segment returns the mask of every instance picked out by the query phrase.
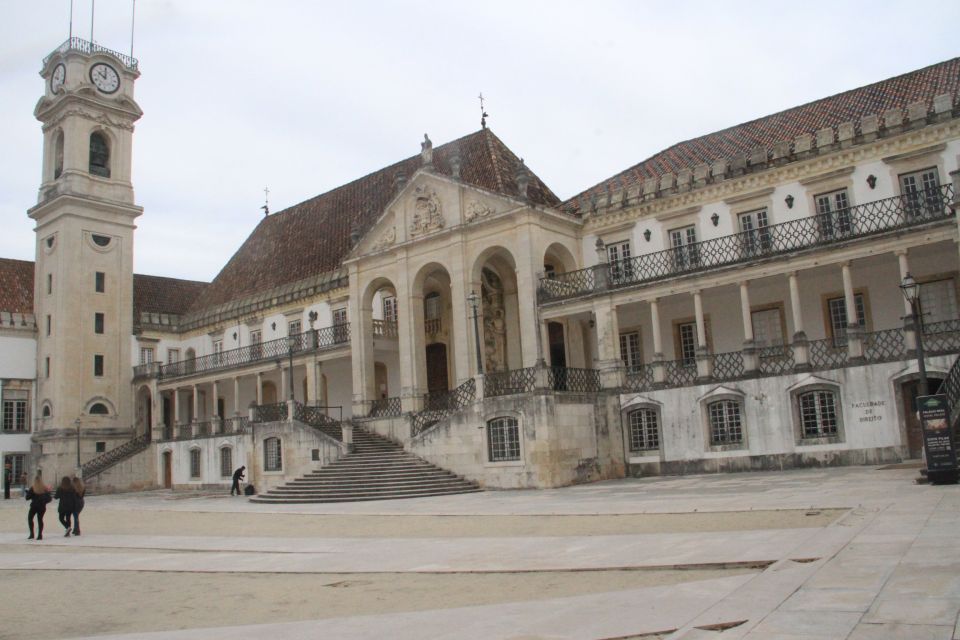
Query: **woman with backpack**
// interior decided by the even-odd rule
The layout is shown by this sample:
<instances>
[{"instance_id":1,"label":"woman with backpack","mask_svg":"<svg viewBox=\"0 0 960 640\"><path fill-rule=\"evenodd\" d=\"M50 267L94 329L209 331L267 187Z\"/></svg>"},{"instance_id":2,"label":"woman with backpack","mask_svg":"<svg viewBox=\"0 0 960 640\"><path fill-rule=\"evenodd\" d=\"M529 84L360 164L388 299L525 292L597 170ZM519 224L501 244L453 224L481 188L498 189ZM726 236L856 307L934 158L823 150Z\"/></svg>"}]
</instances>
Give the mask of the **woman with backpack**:
<instances>
[{"instance_id":1,"label":"woman with backpack","mask_svg":"<svg viewBox=\"0 0 960 640\"><path fill-rule=\"evenodd\" d=\"M41 479L39 473L34 479L33 484L26 490L25 499L30 500L30 505L28 513L29 539L34 539L34 518L36 515L37 523L37 531L36 540L42 540L44 524L43 520L45 513L47 504L52 501L50 492Z\"/></svg>"},{"instance_id":2,"label":"woman with backpack","mask_svg":"<svg viewBox=\"0 0 960 640\"><path fill-rule=\"evenodd\" d=\"M73 512L73 535L77 536L81 535L79 520L79 515L84 507L84 502L85 486L82 480L78 477L74 476L72 480L72 484L75 492L75 504Z\"/></svg>"},{"instance_id":3,"label":"woman with backpack","mask_svg":"<svg viewBox=\"0 0 960 640\"><path fill-rule=\"evenodd\" d=\"M76 493L74 489L73 484L68 476L63 476L59 486L56 491L54 497L59 500L58 509L59 522L64 526L66 531L63 537L69 537L71 533L71 517L76 508Z\"/></svg>"}]
</instances>

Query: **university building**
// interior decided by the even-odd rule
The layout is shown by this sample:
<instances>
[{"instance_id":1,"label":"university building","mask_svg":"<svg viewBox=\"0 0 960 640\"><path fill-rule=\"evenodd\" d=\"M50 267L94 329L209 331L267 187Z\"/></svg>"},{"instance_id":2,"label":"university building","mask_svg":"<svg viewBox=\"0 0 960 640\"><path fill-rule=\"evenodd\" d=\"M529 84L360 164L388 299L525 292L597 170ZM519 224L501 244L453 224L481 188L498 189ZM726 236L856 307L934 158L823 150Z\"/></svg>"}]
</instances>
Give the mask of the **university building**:
<instances>
[{"instance_id":1,"label":"university building","mask_svg":"<svg viewBox=\"0 0 960 640\"><path fill-rule=\"evenodd\" d=\"M918 388L917 345L922 340L931 391L947 379L960 348L957 302L958 232L955 211L960 185L960 59L951 60L674 145L563 202L488 127L435 147L426 135L419 153L263 219L210 284L132 273L135 221L142 213L129 178L134 125L142 114L132 91L139 74L137 60L74 37L43 60L44 93L35 107L45 148L38 202L26 212L36 223L36 261L0 260L0 379L3 402L0 449L16 468L53 478L79 468L99 490L153 487L195 488L228 485L233 469L244 463L256 488L280 500L295 480L345 464L373 439L484 488L549 487L634 475L885 463L920 457L921 441L913 404ZM914 322L900 286L908 274L919 284L922 322ZM376 468L379 454L366 452L364 463Z\"/></svg>"}]
</instances>

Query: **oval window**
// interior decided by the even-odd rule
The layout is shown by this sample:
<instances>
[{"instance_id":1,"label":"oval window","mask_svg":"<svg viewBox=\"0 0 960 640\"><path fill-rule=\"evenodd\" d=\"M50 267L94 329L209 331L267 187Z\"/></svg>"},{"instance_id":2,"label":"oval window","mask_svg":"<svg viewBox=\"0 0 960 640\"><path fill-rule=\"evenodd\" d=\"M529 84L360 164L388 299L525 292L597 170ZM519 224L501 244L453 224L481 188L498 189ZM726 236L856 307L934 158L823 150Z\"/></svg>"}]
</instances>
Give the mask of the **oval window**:
<instances>
[{"instance_id":1,"label":"oval window","mask_svg":"<svg viewBox=\"0 0 960 640\"><path fill-rule=\"evenodd\" d=\"M105 247L109 245L111 241L111 237L96 234L92 234L92 239L95 244L102 247Z\"/></svg>"}]
</instances>

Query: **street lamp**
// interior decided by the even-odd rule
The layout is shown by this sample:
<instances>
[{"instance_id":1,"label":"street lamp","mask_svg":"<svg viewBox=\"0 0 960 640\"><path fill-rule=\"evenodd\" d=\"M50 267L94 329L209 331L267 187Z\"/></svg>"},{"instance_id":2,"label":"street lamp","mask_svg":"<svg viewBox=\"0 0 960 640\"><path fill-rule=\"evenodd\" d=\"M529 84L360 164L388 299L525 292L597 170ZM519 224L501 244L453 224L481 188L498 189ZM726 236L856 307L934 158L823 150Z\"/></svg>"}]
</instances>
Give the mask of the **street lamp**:
<instances>
[{"instance_id":1,"label":"street lamp","mask_svg":"<svg viewBox=\"0 0 960 640\"><path fill-rule=\"evenodd\" d=\"M293 364L293 360L294 350L298 339L296 335L288 335L287 339L289 362L288 376L289 384L289 400L293 401L294 399Z\"/></svg>"},{"instance_id":2,"label":"street lamp","mask_svg":"<svg viewBox=\"0 0 960 640\"><path fill-rule=\"evenodd\" d=\"M911 308L911 318L916 338L916 349L918 366L920 377L920 384L917 396L928 396L928 384L923 345L923 329L922 312L920 308L920 286L908 272L899 287Z\"/></svg>"},{"instance_id":3,"label":"street lamp","mask_svg":"<svg viewBox=\"0 0 960 640\"><path fill-rule=\"evenodd\" d=\"M479 335L478 318L480 298L475 291L472 291L467 297L467 301L473 309L473 320L475 336L475 340L477 367L477 374L483 374L483 366L481 354Z\"/></svg>"},{"instance_id":4,"label":"street lamp","mask_svg":"<svg viewBox=\"0 0 960 640\"><path fill-rule=\"evenodd\" d=\"M76 466L78 470L78 473L80 473L81 466L80 459L80 428L81 422L79 418L77 418L74 423L76 430L76 438L77 442L76 451Z\"/></svg>"}]
</instances>

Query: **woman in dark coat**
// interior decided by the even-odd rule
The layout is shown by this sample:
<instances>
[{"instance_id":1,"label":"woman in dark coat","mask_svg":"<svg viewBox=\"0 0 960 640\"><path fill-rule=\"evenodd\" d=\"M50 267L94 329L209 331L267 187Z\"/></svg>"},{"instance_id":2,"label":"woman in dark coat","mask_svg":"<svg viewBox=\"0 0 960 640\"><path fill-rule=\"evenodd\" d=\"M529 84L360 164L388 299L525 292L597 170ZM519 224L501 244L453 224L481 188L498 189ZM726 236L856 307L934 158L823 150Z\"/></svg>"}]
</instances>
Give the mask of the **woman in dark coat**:
<instances>
[{"instance_id":1,"label":"woman in dark coat","mask_svg":"<svg viewBox=\"0 0 960 640\"><path fill-rule=\"evenodd\" d=\"M74 489L73 484L68 476L64 476L60 484L55 493L55 498L59 500L58 509L59 522L64 526L66 531L63 537L69 537L71 532L71 516L74 512L76 508L76 493Z\"/></svg>"},{"instance_id":2,"label":"woman in dark coat","mask_svg":"<svg viewBox=\"0 0 960 640\"><path fill-rule=\"evenodd\" d=\"M73 487L76 495L75 500L75 506L73 512L73 535L77 536L81 535L79 520L79 515L84 507L85 486L82 480L78 477L74 476L72 480Z\"/></svg>"},{"instance_id":3,"label":"woman in dark coat","mask_svg":"<svg viewBox=\"0 0 960 640\"><path fill-rule=\"evenodd\" d=\"M32 484L26 491L25 498L30 501L30 505L28 515L29 535L28 539L34 539L34 518L36 515L37 523L37 531L36 540L43 540L44 519L47 504L52 501L50 492L43 483L39 475L35 477Z\"/></svg>"}]
</instances>

